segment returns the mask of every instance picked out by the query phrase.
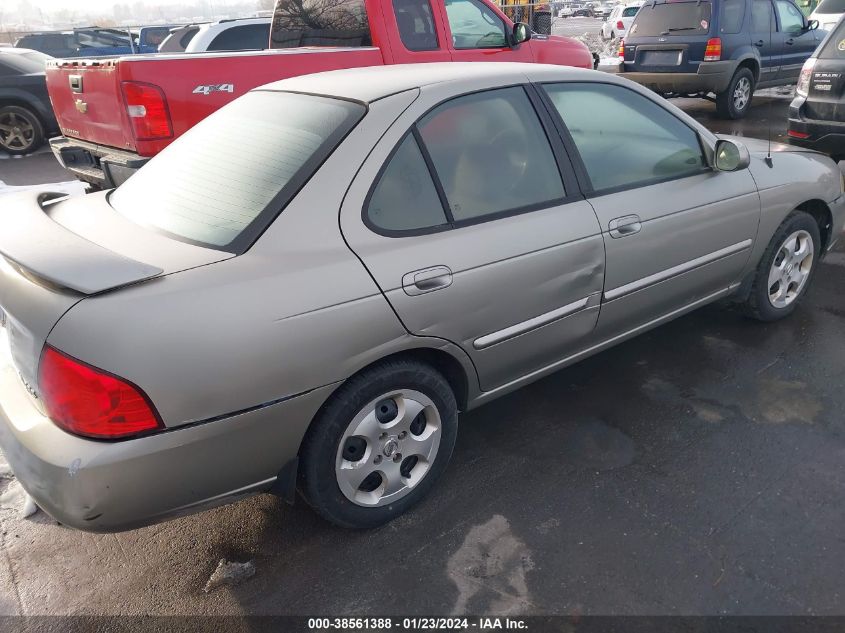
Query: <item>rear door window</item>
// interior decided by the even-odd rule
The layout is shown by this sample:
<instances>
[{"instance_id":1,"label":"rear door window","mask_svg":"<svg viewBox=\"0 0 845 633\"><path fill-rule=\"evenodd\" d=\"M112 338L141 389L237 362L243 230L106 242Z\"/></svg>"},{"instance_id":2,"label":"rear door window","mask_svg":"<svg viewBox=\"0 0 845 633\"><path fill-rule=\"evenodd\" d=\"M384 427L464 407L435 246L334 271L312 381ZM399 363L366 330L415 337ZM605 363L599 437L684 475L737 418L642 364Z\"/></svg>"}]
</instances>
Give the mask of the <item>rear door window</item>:
<instances>
[{"instance_id":1,"label":"rear door window","mask_svg":"<svg viewBox=\"0 0 845 633\"><path fill-rule=\"evenodd\" d=\"M723 34L736 34L741 32L743 22L745 14L745 10L746 0L723 0L721 4L719 32Z\"/></svg>"},{"instance_id":2,"label":"rear door window","mask_svg":"<svg viewBox=\"0 0 845 633\"><path fill-rule=\"evenodd\" d=\"M752 4L752 33L767 33L775 31L776 27L774 19L774 12L770 0L754 0Z\"/></svg>"},{"instance_id":3,"label":"rear door window","mask_svg":"<svg viewBox=\"0 0 845 633\"><path fill-rule=\"evenodd\" d=\"M305 46L370 46L372 42L364 0L277 0L273 19L271 48L287 48Z\"/></svg>"},{"instance_id":4,"label":"rear door window","mask_svg":"<svg viewBox=\"0 0 845 633\"><path fill-rule=\"evenodd\" d=\"M254 91L236 100L199 123L156 156L111 194L109 200L114 209L133 221L184 241L236 253L244 251L263 231L365 113L364 105L329 98L280 92Z\"/></svg>"},{"instance_id":5,"label":"rear door window","mask_svg":"<svg viewBox=\"0 0 845 633\"><path fill-rule=\"evenodd\" d=\"M651 37L652 36L680 36L694 34L709 34L711 15L711 3L706 1L700 2L666 2L654 4L646 4L638 13L631 30L631 35Z\"/></svg>"},{"instance_id":6,"label":"rear door window","mask_svg":"<svg viewBox=\"0 0 845 633\"><path fill-rule=\"evenodd\" d=\"M435 50L439 48L439 44L430 0L393 0L393 7L399 32L403 44L409 51L420 51Z\"/></svg>"},{"instance_id":7,"label":"rear door window","mask_svg":"<svg viewBox=\"0 0 845 633\"><path fill-rule=\"evenodd\" d=\"M268 48L269 44L270 24L257 24L234 26L225 30L214 38L208 47L208 51L239 50L259 50Z\"/></svg>"}]
</instances>

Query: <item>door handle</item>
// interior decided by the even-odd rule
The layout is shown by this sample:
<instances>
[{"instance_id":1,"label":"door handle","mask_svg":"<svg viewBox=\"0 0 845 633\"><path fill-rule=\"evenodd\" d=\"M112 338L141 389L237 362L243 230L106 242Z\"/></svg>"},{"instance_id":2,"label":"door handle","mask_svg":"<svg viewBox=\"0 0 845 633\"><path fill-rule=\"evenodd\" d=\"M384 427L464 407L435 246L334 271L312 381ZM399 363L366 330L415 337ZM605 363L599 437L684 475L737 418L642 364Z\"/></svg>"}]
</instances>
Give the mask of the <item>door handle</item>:
<instances>
[{"instance_id":1,"label":"door handle","mask_svg":"<svg viewBox=\"0 0 845 633\"><path fill-rule=\"evenodd\" d=\"M608 226L609 232L612 238L617 239L640 233L642 226L640 217L636 215L630 215L611 220Z\"/></svg>"},{"instance_id":2,"label":"door handle","mask_svg":"<svg viewBox=\"0 0 845 633\"><path fill-rule=\"evenodd\" d=\"M787 45L793 45L794 43L794 39L790 38L791 39L786 40L785 43Z\"/></svg>"},{"instance_id":3,"label":"door handle","mask_svg":"<svg viewBox=\"0 0 845 633\"><path fill-rule=\"evenodd\" d=\"M422 269L405 274L402 279L402 286L405 293L411 296L419 295L445 288L451 285L453 280L452 271L446 266L436 266L430 268Z\"/></svg>"},{"instance_id":4,"label":"door handle","mask_svg":"<svg viewBox=\"0 0 845 633\"><path fill-rule=\"evenodd\" d=\"M754 41L754 46L761 48L763 47L765 43L762 39L755 42Z\"/></svg>"}]
</instances>

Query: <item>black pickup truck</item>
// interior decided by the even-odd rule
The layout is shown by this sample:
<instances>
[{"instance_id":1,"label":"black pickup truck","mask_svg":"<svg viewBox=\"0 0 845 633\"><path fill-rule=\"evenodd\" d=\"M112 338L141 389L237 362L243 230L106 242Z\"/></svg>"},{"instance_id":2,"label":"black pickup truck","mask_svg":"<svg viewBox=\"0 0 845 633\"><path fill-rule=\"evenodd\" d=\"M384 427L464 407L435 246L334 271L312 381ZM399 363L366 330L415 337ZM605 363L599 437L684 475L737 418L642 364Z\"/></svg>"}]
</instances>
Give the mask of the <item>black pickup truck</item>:
<instances>
[{"instance_id":1,"label":"black pickup truck","mask_svg":"<svg viewBox=\"0 0 845 633\"><path fill-rule=\"evenodd\" d=\"M47 136L58 132L58 127L47 92L45 76L45 61L51 57L38 52L24 49L0 47L0 150L9 154L26 154L38 148Z\"/></svg>"}]
</instances>

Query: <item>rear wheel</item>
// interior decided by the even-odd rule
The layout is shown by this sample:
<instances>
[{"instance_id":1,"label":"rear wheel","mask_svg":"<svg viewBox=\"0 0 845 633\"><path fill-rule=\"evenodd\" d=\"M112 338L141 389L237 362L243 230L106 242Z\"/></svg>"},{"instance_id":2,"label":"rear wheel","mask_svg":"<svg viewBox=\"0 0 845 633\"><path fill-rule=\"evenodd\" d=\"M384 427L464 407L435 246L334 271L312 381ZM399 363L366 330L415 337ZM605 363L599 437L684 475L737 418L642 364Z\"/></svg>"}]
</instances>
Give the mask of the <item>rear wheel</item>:
<instances>
[{"instance_id":1,"label":"rear wheel","mask_svg":"<svg viewBox=\"0 0 845 633\"><path fill-rule=\"evenodd\" d=\"M44 132L42 124L35 113L24 107L14 105L0 106L0 149L10 154L19 155L29 153L40 147L44 140Z\"/></svg>"},{"instance_id":2,"label":"rear wheel","mask_svg":"<svg viewBox=\"0 0 845 633\"><path fill-rule=\"evenodd\" d=\"M744 117L748 111L754 90L754 76L750 69L744 67L737 70L727 88L724 92L717 94L716 100L717 112L720 118L731 119L739 119Z\"/></svg>"},{"instance_id":3,"label":"rear wheel","mask_svg":"<svg viewBox=\"0 0 845 633\"><path fill-rule=\"evenodd\" d=\"M326 519L342 527L369 528L381 525L397 517L424 497L445 469L451 455L457 434L457 404L450 386L440 373L424 364L408 360L394 360L381 363L351 379L335 393L309 429L301 450L300 491L311 506Z\"/></svg>"},{"instance_id":4,"label":"rear wheel","mask_svg":"<svg viewBox=\"0 0 845 633\"><path fill-rule=\"evenodd\" d=\"M784 221L775 234L758 266L751 292L745 305L745 310L748 315L762 321L773 321L781 319L792 314L810 286L815 273L816 265L821 252L821 238L818 224L813 217L802 211L795 211Z\"/></svg>"}]
</instances>

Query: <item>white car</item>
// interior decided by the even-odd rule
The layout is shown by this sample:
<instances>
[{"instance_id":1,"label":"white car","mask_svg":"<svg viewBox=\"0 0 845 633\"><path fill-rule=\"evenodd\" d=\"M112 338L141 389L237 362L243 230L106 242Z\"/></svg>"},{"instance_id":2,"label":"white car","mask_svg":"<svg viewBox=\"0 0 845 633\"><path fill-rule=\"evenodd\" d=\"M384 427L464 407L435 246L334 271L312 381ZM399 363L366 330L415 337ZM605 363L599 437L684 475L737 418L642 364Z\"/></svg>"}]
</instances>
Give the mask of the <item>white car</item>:
<instances>
[{"instance_id":1,"label":"white car","mask_svg":"<svg viewBox=\"0 0 845 633\"><path fill-rule=\"evenodd\" d=\"M640 8L643 6L643 2L637 1L624 4L619 4L614 7L607 19L602 25L601 30L601 36L605 39L612 39L624 37L627 30L631 25Z\"/></svg>"},{"instance_id":2,"label":"white car","mask_svg":"<svg viewBox=\"0 0 845 633\"><path fill-rule=\"evenodd\" d=\"M214 51L253 50L269 49L271 18L248 18L225 20L199 25L197 31L192 35L184 50L187 53Z\"/></svg>"},{"instance_id":3,"label":"white car","mask_svg":"<svg viewBox=\"0 0 845 633\"><path fill-rule=\"evenodd\" d=\"M809 17L810 20L817 20L819 23L819 29L830 31L834 29L838 22L845 12L845 0L821 0Z\"/></svg>"}]
</instances>

